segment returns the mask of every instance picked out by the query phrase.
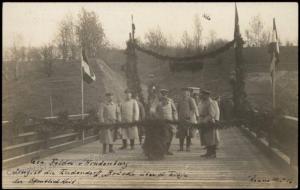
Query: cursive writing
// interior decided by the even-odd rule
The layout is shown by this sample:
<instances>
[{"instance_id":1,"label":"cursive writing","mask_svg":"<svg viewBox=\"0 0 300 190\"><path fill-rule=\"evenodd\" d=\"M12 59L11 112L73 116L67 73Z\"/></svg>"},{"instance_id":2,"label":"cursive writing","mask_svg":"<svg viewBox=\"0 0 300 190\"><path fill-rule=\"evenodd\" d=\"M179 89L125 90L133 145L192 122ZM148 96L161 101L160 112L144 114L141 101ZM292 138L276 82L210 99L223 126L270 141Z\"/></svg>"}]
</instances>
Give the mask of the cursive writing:
<instances>
[{"instance_id":1,"label":"cursive writing","mask_svg":"<svg viewBox=\"0 0 300 190\"><path fill-rule=\"evenodd\" d=\"M248 177L251 182L260 183L268 183L273 182L288 183L290 184L293 183L293 180L285 177L265 177L254 175L252 176L248 176Z\"/></svg>"}]
</instances>

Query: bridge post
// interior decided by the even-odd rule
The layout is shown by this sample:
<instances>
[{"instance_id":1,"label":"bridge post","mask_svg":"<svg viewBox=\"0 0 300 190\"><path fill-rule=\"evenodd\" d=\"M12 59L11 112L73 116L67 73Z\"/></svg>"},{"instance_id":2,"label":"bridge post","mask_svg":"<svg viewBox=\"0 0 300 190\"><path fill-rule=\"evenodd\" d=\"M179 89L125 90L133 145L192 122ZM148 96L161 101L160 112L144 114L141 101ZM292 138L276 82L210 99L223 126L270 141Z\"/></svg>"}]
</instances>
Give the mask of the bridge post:
<instances>
[{"instance_id":1,"label":"bridge post","mask_svg":"<svg viewBox=\"0 0 300 190\"><path fill-rule=\"evenodd\" d=\"M129 39L127 42L127 47L125 52L127 56L126 61L126 68L125 68L127 83L127 87L135 94L140 98L141 103L145 106L146 106L145 101L143 96L141 87L140 83L140 79L138 75L137 62L137 58L134 45L135 41L135 39L133 39L131 33L129 33Z\"/></svg>"},{"instance_id":2,"label":"bridge post","mask_svg":"<svg viewBox=\"0 0 300 190\"><path fill-rule=\"evenodd\" d=\"M235 76L232 84L233 86L233 94L234 110L235 116L239 117L242 112L245 111L246 102L245 81L245 65L243 59L243 46L244 42L240 33L239 22L237 8L236 6L235 25L234 35L235 43Z\"/></svg>"}]
</instances>

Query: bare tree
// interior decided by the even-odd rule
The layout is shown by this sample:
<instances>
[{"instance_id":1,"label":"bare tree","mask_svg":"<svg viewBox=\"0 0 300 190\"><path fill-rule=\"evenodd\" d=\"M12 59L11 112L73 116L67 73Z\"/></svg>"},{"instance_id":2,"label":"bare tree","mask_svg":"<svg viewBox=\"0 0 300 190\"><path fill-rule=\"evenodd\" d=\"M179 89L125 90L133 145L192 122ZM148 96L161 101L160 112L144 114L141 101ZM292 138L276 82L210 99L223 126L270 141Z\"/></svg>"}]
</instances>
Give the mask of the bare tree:
<instances>
[{"instance_id":1,"label":"bare tree","mask_svg":"<svg viewBox=\"0 0 300 190\"><path fill-rule=\"evenodd\" d=\"M21 62L24 61L25 57L26 57L25 50L23 43L24 42L23 37L21 34L17 34L14 36L13 45L10 50L11 52L11 59L15 65L14 70L14 77L15 81L16 79L17 81L20 76L21 70Z\"/></svg>"},{"instance_id":2,"label":"bare tree","mask_svg":"<svg viewBox=\"0 0 300 190\"><path fill-rule=\"evenodd\" d=\"M260 38L262 34L263 28L263 23L261 19L260 15L258 15L253 17L250 23L250 28L252 32L253 36L254 42L256 45L256 46L260 46Z\"/></svg>"},{"instance_id":3,"label":"bare tree","mask_svg":"<svg viewBox=\"0 0 300 190\"><path fill-rule=\"evenodd\" d=\"M262 34L260 41L260 46L267 46L270 42L270 32L264 31Z\"/></svg>"},{"instance_id":4,"label":"bare tree","mask_svg":"<svg viewBox=\"0 0 300 190\"><path fill-rule=\"evenodd\" d=\"M195 49L197 50L201 49L202 41L202 36L203 28L201 23L200 18L198 14L197 13L194 17L194 34L193 38L194 44Z\"/></svg>"},{"instance_id":5,"label":"bare tree","mask_svg":"<svg viewBox=\"0 0 300 190\"><path fill-rule=\"evenodd\" d=\"M185 30L183 34L181 39L182 47L184 48L185 52L190 53L193 47L193 41L186 30Z\"/></svg>"},{"instance_id":6,"label":"bare tree","mask_svg":"<svg viewBox=\"0 0 300 190\"><path fill-rule=\"evenodd\" d=\"M293 46L293 43L288 40L286 42L286 46L289 47Z\"/></svg>"},{"instance_id":7,"label":"bare tree","mask_svg":"<svg viewBox=\"0 0 300 190\"><path fill-rule=\"evenodd\" d=\"M209 43L213 45L215 43L216 39L216 32L214 30L210 30L209 33Z\"/></svg>"},{"instance_id":8,"label":"bare tree","mask_svg":"<svg viewBox=\"0 0 300 190\"><path fill-rule=\"evenodd\" d=\"M168 40L167 39L161 30L159 26L158 26L154 29L150 29L145 35L146 44L149 48L160 51L166 48L168 44Z\"/></svg>"},{"instance_id":9,"label":"bare tree","mask_svg":"<svg viewBox=\"0 0 300 190\"><path fill-rule=\"evenodd\" d=\"M75 23L74 23L72 15L66 15L65 19L62 20L59 25L58 34L56 39L56 43L61 55L63 59L64 60L70 59L75 59L77 52L78 42L76 38L75 27Z\"/></svg>"},{"instance_id":10,"label":"bare tree","mask_svg":"<svg viewBox=\"0 0 300 190\"><path fill-rule=\"evenodd\" d=\"M249 24L249 27L245 32L246 39L248 46L254 46L258 47L265 46L270 42L270 34L269 30L264 31L264 24L260 16L261 15L255 15L251 20Z\"/></svg>"},{"instance_id":11,"label":"bare tree","mask_svg":"<svg viewBox=\"0 0 300 190\"><path fill-rule=\"evenodd\" d=\"M41 49L39 48L33 47L29 47L28 50L27 57L28 61L32 62L41 61L42 57L41 53Z\"/></svg>"},{"instance_id":12,"label":"bare tree","mask_svg":"<svg viewBox=\"0 0 300 190\"><path fill-rule=\"evenodd\" d=\"M79 41L80 44L82 48L84 48L89 56L96 57L98 51L107 46L108 41L105 37L105 34L100 21L98 17L95 12L91 11L92 12L89 12L83 8L82 9L80 14L79 12L78 18L79 16L79 21L77 29L77 33Z\"/></svg>"},{"instance_id":13,"label":"bare tree","mask_svg":"<svg viewBox=\"0 0 300 190\"><path fill-rule=\"evenodd\" d=\"M53 67L52 69L54 59L53 50L53 46L51 45L45 45L44 47L43 45L41 52L43 59L44 67L44 71L47 75L49 77L51 76L53 72Z\"/></svg>"}]
</instances>

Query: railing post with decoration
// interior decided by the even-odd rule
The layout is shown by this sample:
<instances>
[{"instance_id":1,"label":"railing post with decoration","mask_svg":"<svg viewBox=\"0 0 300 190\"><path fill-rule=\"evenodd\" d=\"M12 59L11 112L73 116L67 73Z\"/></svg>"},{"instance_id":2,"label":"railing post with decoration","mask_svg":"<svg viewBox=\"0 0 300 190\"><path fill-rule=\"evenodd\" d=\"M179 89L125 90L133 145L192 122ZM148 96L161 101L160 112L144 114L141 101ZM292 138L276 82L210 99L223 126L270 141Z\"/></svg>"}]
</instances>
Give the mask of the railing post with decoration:
<instances>
[{"instance_id":1,"label":"railing post with decoration","mask_svg":"<svg viewBox=\"0 0 300 190\"><path fill-rule=\"evenodd\" d=\"M127 57L126 60L126 68L125 68L127 83L127 87L135 94L140 98L141 103L145 106L145 101L142 92L139 75L138 76L137 62L137 58L135 50L135 45L134 47L135 41L134 35L135 33L135 26L133 22L133 16L132 19L132 31L133 32L129 33L129 39L127 42L127 47L125 51Z\"/></svg>"},{"instance_id":2,"label":"railing post with decoration","mask_svg":"<svg viewBox=\"0 0 300 190\"><path fill-rule=\"evenodd\" d=\"M240 33L239 22L238 14L236 4L235 6L235 28L234 32L235 46L235 79L233 85L233 93L234 111L236 115L237 116L245 110L246 102L245 81L245 65L243 59L243 46L244 42L242 38Z\"/></svg>"}]
</instances>

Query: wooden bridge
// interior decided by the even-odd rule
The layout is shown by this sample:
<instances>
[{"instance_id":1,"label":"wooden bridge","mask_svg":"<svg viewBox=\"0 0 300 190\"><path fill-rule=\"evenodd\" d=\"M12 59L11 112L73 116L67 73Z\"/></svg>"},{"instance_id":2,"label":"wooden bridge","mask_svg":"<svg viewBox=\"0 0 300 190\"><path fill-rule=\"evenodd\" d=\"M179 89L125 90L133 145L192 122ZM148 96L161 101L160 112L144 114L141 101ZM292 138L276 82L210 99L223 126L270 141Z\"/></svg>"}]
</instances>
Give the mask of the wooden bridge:
<instances>
[{"instance_id":1,"label":"wooden bridge","mask_svg":"<svg viewBox=\"0 0 300 190\"><path fill-rule=\"evenodd\" d=\"M63 187L72 188L76 187L85 188L106 188L110 187L119 188L141 188L145 187L160 188L228 188L251 187L255 188L270 187L274 188L298 186L298 165L291 156L283 153L278 149L270 146L267 140L259 137L252 131L245 127L233 127L220 131L221 142L217 151L217 158L211 159L201 158L200 155L205 153L205 149L200 146L199 137L192 140L191 152L177 152L178 146L178 139L174 139L171 149L175 155L166 156L164 160L156 161L149 161L144 155L140 145L136 145L135 150L117 150L121 145L121 141L117 141L115 145L116 153L101 154L101 145L92 131L86 131L84 143L77 133L69 132L51 137L48 149L41 146L42 139L37 140L35 132L19 134L14 145L3 145L3 160L4 168L2 172L3 188L15 188L22 187L35 188L52 187L56 188ZM99 163L107 162L107 165L86 165L87 160ZM48 164L55 159L59 161L64 161L64 163L52 165ZM36 163L30 163L31 159L42 162ZM121 164L114 166L109 166L113 162ZM85 162L85 164L79 166L78 162ZM285 118L290 121L295 118ZM60 178L61 182L54 182ZM298 147L295 147L295 155ZM295 119L294 125L298 123ZM38 172L39 168L43 171Z\"/></svg>"}]
</instances>

